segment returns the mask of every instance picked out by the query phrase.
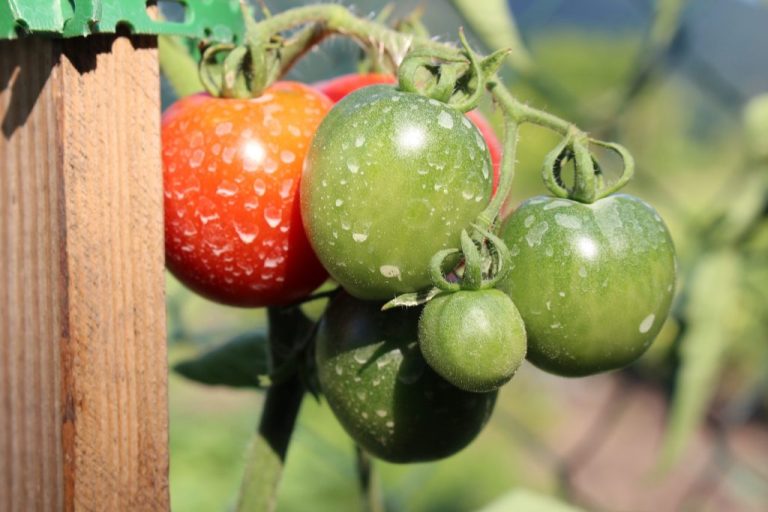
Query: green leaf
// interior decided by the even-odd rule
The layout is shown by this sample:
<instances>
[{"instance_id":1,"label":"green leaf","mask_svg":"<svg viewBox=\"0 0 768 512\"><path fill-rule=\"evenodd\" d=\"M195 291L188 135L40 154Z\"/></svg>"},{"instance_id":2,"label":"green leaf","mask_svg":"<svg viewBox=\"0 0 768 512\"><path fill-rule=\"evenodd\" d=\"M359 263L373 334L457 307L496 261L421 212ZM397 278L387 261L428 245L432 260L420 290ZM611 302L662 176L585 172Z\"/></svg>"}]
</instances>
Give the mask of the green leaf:
<instances>
[{"instance_id":1,"label":"green leaf","mask_svg":"<svg viewBox=\"0 0 768 512\"><path fill-rule=\"evenodd\" d=\"M160 68L163 74L168 80L178 97L183 97L203 91L203 86L199 78L197 61L191 55L187 47L178 37L170 36L159 36L158 40Z\"/></svg>"},{"instance_id":2,"label":"green leaf","mask_svg":"<svg viewBox=\"0 0 768 512\"><path fill-rule=\"evenodd\" d=\"M203 384L224 386L241 388L245 387L256 388L264 388L270 384L268 347L266 335L262 330L241 335L193 359L181 362L174 366L175 371L186 378Z\"/></svg>"},{"instance_id":3,"label":"green leaf","mask_svg":"<svg viewBox=\"0 0 768 512\"><path fill-rule=\"evenodd\" d=\"M739 303L741 272L741 261L737 253L729 250L722 250L702 257L693 269L689 290L689 299L684 311L687 323L687 328L680 343L681 364L676 377L676 385L661 455L661 470L667 469L678 460L699 425L714 392L725 360L725 352L731 341L735 323L740 318Z\"/></svg>"},{"instance_id":4,"label":"green leaf","mask_svg":"<svg viewBox=\"0 0 768 512\"><path fill-rule=\"evenodd\" d=\"M516 489L509 492L477 512L508 512L512 511L529 512L583 512L582 509L570 505L559 500L554 497L539 493L526 489Z\"/></svg>"},{"instance_id":5,"label":"green leaf","mask_svg":"<svg viewBox=\"0 0 768 512\"><path fill-rule=\"evenodd\" d=\"M431 300L443 291L438 288L434 287L429 289L418 292L408 293L400 295L391 300L382 306L381 310L384 311L397 307L411 307L424 304Z\"/></svg>"}]
</instances>

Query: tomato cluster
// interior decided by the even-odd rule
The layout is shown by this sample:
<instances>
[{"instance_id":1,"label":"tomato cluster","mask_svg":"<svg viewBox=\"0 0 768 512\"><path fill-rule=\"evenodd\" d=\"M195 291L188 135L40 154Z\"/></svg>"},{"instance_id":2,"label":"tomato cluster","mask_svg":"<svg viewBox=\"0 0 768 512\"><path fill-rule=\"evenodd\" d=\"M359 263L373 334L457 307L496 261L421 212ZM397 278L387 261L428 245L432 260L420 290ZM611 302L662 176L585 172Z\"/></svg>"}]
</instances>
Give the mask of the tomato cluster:
<instances>
[{"instance_id":1,"label":"tomato cluster","mask_svg":"<svg viewBox=\"0 0 768 512\"><path fill-rule=\"evenodd\" d=\"M424 461L448 456L465 447L480 431L492 412L498 388L511 379L524 358L553 374L580 376L622 367L642 355L660 329L670 308L675 276L674 249L668 232L655 210L635 197L615 194L588 204L561 198L532 198L503 220L497 238L474 224L487 207L499 178L500 144L484 119L472 111L466 116L447 104L396 88L390 75L350 75L313 86L279 81L254 99L218 99L204 94L182 99L164 114L162 126L165 179L166 251L168 268L191 289L218 302L239 306L279 306L302 300L329 276L344 289L330 303L319 324L314 345L318 378L323 394L343 426L361 447L381 458L396 462ZM410 295L423 298L407 304L427 304L382 312L383 303Z\"/></svg>"}]
</instances>

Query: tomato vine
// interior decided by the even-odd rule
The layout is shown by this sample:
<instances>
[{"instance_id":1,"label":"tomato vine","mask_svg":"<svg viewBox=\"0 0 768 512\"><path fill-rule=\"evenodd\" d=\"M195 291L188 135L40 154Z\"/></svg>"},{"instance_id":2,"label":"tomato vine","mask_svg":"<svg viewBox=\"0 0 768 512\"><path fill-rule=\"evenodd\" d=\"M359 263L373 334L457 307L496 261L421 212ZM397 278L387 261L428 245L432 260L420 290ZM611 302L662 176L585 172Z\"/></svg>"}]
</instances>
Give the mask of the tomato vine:
<instances>
[{"instance_id":1,"label":"tomato vine","mask_svg":"<svg viewBox=\"0 0 768 512\"><path fill-rule=\"evenodd\" d=\"M388 312L397 322L397 330L382 325L375 316L381 306L360 305L357 300L341 293L329 308L342 325L349 309L394 340L385 339L387 353L405 363L421 364L421 354L412 355L417 340L429 365L423 386L426 396L439 389L448 402L458 396L481 413L465 419L467 428L457 428L454 439L444 446L416 446L411 440L396 436L390 421L360 425L357 409L345 402L345 388L352 384L332 380L344 374L343 364L356 365L350 350L359 350L360 340L347 338L350 329L327 324L324 317L317 326L309 327L296 305L268 309L273 372L294 358L305 358L315 345L300 340L318 334L318 374L329 402L364 449L394 461L427 460L452 453L468 443L489 417L497 388L511 378L526 353L526 331L529 331L529 349L535 364L566 376L618 368L642 352L658 330L669 306L674 281L674 254L667 231L653 210L633 198L610 196L626 184L635 170L631 154L619 144L594 139L574 124L515 99L496 73L507 52L502 50L480 57L459 33L460 46L442 43L426 37L420 29L400 33L379 22L355 16L345 6L321 4L290 9L257 22L244 10L247 32L244 45L212 45L204 49L199 69L201 82L212 96L243 99L259 97L298 60L318 43L335 34L354 40L389 71L397 71L398 89L377 85L355 93L341 101L320 125L308 153L302 181L302 209L309 239L323 264L346 290L361 298L390 299L382 308L425 305L423 314ZM383 100L405 106L425 117L432 111L443 121L444 128L458 125L451 137L465 128L450 144L456 154L446 150L437 164L444 168L451 159L474 171L481 193L470 195L488 201L475 209L465 209L455 220L455 230L420 252L407 246L407 265L418 269L410 274L384 260L356 269L352 260L365 252L352 243L337 245L334 221L345 200L337 198L334 206L320 189L337 176L321 174L325 168L339 169L339 162L327 162L327 146L337 149L355 134L355 116L376 117L388 130L393 107L364 110ZM661 247L664 257L657 266L644 264L612 246L601 253L606 269L619 263L634 266L628 287L651 271L656 279L646 302L651 314L622 328L638 329L643 336L627 337L633 346L616 358L598 358L574 369L566 355L551 347L553 325L541 327L530 316L540 314L541 303L551 306L551 297L530 294L518 285L527 276L521 273L562 249L559 260L577 273L586 272L587 263L574 256L583 240L611 245L605 239L605 226L623 222L637 229L614 237L626 244L643 234L643 249ZM269 510L274 507L274 492L303 393L315 385L306 379L307 369L301 363L292 368L293 372L268 390L253 457L264 458L268 463L257 470L252 457L248 462L238 510ZM512 187L520 127L529 123L557 132L562 141L545 157L542 174L547 189L580 216L558 217L559 212L546 212L564 205L541 201L533 216L522 218L520 213L504 221L499 216ZM482 147L482 139L462 114L476 107L483 94L489 94L505 118L499 184L491 198L487 148L476 163L472 146L460 138L475 136ZM455 318L472 311L472 305L483 303L508 319L501 335L489 328L483 335L490 340L471 368L462 367L459 355L466 340L457 338L457 326L444 327L447 316ZM615 152L622 161L621 177L608 184L590 144ZM578 331L580 299L598 293L592 289L583 289L576 299L562 302ZM546 265L538 280L552 279L551 287L567 284L574 277ZM438 415L410 418L409 429L425 432L445 419ZM546 230L557 232L555 224L572 231L561 236L569 242L541 248ZM606 221L597 213L610 199L610 208L624 209ZM563 178L563 166L572 161L574 171L573 186L567 187ZM344 352L340 370L329 370L328 361ZM585 348L558 342L576 351L583 348L590 358L597 349L585 342ZM447 391L434 383L442 377L458 387ZM352 233L354 242L368 241L368 233ZM480 371L501 354L491 374ZM396 391L398 372L386 374ZM352 175L357 175L359 163L346 163ZM385 390L376 395L384 403L391 398ZM436 152L425 153L424 161L436 159ZM630 216L638 212L644 217L635 223ZM346 175L338 181L352 188ZM441 358L441 352L451 352L451 359ZM394 167L395 156L383 164ZM298 298L288 294L282 304Z\"/></svg>"}]
</instances>

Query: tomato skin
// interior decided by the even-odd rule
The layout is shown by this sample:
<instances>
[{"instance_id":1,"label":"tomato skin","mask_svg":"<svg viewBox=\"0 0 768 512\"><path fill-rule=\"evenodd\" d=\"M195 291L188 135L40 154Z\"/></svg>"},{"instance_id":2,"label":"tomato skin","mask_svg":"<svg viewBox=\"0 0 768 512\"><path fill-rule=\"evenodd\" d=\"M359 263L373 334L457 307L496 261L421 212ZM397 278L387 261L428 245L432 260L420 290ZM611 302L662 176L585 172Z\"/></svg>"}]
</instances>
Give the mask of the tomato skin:
<instances>
[{"instance_id":1,"label":"tomato skin","mask_svg":"<svg viewBox=\"0 0 768 512\"><path fill-rule=\"evenodd\" d=\"M343 427L356 442L372 455L391 462L422 462L444 458L461 450L475 438L487 422L493 410L497 393L471 393L456 388L437 375L424 361L417 344L417 325L421 308L398 308L384 312L380 311L381 303L358 300L342 292L331 303L318 328L316 351L318 375L324 396Z\"/></svg>"},{"instance_id":2,"label":"tomato skin","mask_svg":"<svg viewBox=\"0 0 768 512\"><path fill-rule=\"evenodd\" d=\"M314 255L304 232L297 195L303 162L315 129L331 106L330 100L316 90L299 83L278 82L255 99L222 99L200 94L181 99L163 113L161 128L163 148L166 265L171 272L190 289L212 300L228 305L256 307L289 303L308 294L326 279L327 274Z\"/></svg>"},{"instance_id":3,"label":"tomato skin","mask_svg":"<svg viewBox=\"0 0 768 512\"><path fill-rule=\"evenodd\" d=\"M422 354L429 365L447 381L461 389L474 392L485 392L497 389L511 379L524 359L526 351L526 336L523 321L513 302L504 292L494 289L469 291L464 290L435 297L426 304L419 322L419 342Z\"/></svg>"},{"instance_id":4,"label":"tomato skin","mask_svg":"<svg viewBox=\"0 0 768 512\"><path fill-rule=\"evenodd\" d=\"M502 224L501 235L512 255L512 269L499 285L513 300L525 322L528 338L528 359L543 370L565 376L582 376L623 367L642 355L659 332L669 312L673 295L676 268L674 247L668 230L654 209L636 197L619 193L589 204L549 197L536 197L525 202Z\"/></svg>"},{"instance_id":5,"label":"tomato skin","mask_svg":"<svg viewBox=\"0 0 768 512\"><path fill-rule=\"evenodd\" d=\"M397 84L397 78L392 75L385 73L373 73L357 74L356 73L339 76L313 84L313 86L322 92L327 96L335 103L339 101L350 93L368 85Z\"/></svg>"},{"instance_id":6,"label":"tomato skin","mask_svg":"<svg viewBox=\"0 0 768 512\"><path fill-rule=\"evenodd\" d=\"M329 273L347 290L358 298L374 300L390 299L398 294L424 289L431 285L428 268L431 257L440 249L459 246L460 231L476 219L489 201L491 189L491 172L485 143L476 128L462 114L440 103L415 94L400 92L389 86L371 86L352 93L334 107L318 129L307 157L301 185L302 215L310 242Z\"/></svg>"},{"instance_id":7,"label":"tomato skin","mask_svg":"<svg viewBox=\"0 0 768 512\"><path fill-rule=\"evenodd\" d=\"M350 93L363 87L378 84L394 84L398 81L394 76L384 73L369 73L367 74L351 74L343 75L313 84L313 86L328 96L332 101L337 102ZM502 153L502 146L492 126L481 112L473 110L465 114L480 131L488 147L493 168L493 192L497 189L500 173L500 165Z\"/></svg>"}]
</instances>

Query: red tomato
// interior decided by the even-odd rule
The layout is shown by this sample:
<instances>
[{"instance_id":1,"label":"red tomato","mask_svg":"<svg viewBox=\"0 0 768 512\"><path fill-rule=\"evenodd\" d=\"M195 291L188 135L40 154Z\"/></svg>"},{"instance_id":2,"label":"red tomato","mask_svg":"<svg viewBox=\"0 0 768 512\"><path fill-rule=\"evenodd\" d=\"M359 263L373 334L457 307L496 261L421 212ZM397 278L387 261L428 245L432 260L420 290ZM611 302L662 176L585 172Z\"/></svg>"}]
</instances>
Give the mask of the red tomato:
<instances>
[{"instance_id":1,"label":"red tomato","mask_svg":"<svg viewBox=\"0 0 768 512\"><path fill-rule=\"evenodd\" d=\"M322 82L315 83L314 86L329 97L332 101L337 102L349 93L366 86L378 84L387 84L396 83L396 78L389 74L375 73L368 74L351 74L339 76ZM474 110L466 113L467 117L471 120L480 131L484 138L488 147L494 172L493 177L493 191L497 188L499 178L502 147L493 129L488 121L479 111Z\"/></svg>"},{"instance_id":2,"label":"red tomato","mask_svg":"<svg viewBox=\"0 0 768 512\"><path fill-rule=\"evenodd\" d=\"M307 295L327 278L327 274L316 258L306 238L301 220L298 197L301 172L306 153L317 126L332 105L325 95L300 83L278 82L267 89L261 97L250 99L223 99L201 94L181 99L165 112L162 119L163 164L164 168L166 265L177 278L194 291L208 298L228 305L256 307L289 303Z\"/></svg>"}]
</instances>

